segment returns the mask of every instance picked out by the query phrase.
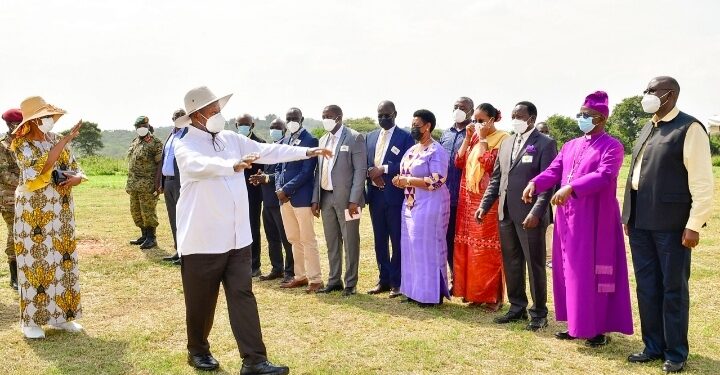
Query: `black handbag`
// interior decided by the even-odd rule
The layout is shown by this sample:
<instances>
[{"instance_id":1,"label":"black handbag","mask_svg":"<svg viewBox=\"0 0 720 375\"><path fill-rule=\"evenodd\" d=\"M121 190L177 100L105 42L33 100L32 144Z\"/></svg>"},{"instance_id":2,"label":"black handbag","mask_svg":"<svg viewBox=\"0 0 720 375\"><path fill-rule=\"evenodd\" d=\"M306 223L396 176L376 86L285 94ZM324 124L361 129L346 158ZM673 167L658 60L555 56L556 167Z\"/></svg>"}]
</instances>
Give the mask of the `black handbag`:
<instances>
[{"instance_id":1,"label":"black handbag","mask_svg":"<svg viewBox=\"0 0 720 375\"><path fill-rule=\"evenodd\" d=\"M59 169L54 169L51 174L52 180L55 185L60 185L62 182L66 181L68 177L64 174L73 175L77 173L66 169L62 169L58 168Z\"/></svg>"}]
</instances>

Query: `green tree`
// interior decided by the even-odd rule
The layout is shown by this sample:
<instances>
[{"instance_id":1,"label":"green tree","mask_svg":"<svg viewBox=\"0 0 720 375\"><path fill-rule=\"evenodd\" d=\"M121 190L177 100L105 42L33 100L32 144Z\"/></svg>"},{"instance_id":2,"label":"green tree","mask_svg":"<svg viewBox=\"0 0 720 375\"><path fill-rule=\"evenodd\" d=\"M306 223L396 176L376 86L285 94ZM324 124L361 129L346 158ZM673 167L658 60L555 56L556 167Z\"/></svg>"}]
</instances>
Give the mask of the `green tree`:
<instances>
[{"instance_id":1,"label":"green tree","mask_svg":"<svg viewBox=\"0 0 720 375\"><path fill-rule=\"evenodd\" d=\"M366 134L378 128L378 125L374 118L368 117L356 118L358 119L350 118L344 120L345 124L352 129L358 131L359 133Z\"/></svg>"},{"instance_id":2,"label":"green tree","mask_svg":"<svg viewBox=\"0 0 720 375\"><path fill-rule=\"evenodd\" d=\"M95 156L104 146L102 140L102 133L97 124L91 122L83 121L83 122L78 135L72 142L72 147L80 151L81 154L85 156ZM70 129L61 133L63 135L69 134Z\"/></svg>"},{"instance_id":3,"label":"green tree","mask_svg":"<svg viewBox=\"0 0 720 375\"><path fill-rule=\"evenodd\" d=\"M632 96L624 99L614 107L606 128L608 133L619 140L623 144L626 153L630 153L641 128L650 120L650 115L644 112L641 105L642 96Z\"/></svg>"},{"instance_id":4,"label":"green tree","mask_svg":"<svg viewBox=\"0 0 720 375\"><path fill-rule=\"evenodd\" d=\"M577 124L577 121L569 117L557 114L554 114L545 121L550 131L550 135L555 139L559 148L561 148L563 144L572 139L580 136L583 134L580 130Z\"/></svg>"},{"instance_id":5,"label":"green tree","mask_svg":"<svg viewBox=\"0 0 720 375\"><path fill-rule=\"evenodd\" d=\"M317 127L312 129L311 128L310 132L315 138L319 139L327 132L321 127Z\"/></svg>"}]
</instances>

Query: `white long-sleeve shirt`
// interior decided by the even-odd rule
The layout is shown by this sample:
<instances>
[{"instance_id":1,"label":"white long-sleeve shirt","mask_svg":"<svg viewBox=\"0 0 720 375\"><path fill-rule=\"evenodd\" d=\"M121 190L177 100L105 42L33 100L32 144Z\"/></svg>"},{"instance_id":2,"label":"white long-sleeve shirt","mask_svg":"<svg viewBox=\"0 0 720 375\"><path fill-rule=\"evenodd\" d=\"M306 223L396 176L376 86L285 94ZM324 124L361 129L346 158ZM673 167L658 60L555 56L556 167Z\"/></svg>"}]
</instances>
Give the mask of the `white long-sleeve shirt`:
<instances>
[{"instance_id":1,"label":"white long-sleeve shirt","mask_svg":"<svg viewBox=\"0 0 720 375\"><path fill-rule=\"evenodd\" d=\"M216 135L215 146L209 133L189 125L187 133L175 142L175 155L179 169L182 183L180 196L176 208L177 242L179 255L202 254L217 254L249 246L253 241L250 229L247 188L243 172L234 172L234 165L249 153L260 153L260 158L255 162L263 164L270 164L305 159L308 148L274 144L264 144L253 141L246 137L230 131L222 131Z\"/></svg>"}]
</instances>

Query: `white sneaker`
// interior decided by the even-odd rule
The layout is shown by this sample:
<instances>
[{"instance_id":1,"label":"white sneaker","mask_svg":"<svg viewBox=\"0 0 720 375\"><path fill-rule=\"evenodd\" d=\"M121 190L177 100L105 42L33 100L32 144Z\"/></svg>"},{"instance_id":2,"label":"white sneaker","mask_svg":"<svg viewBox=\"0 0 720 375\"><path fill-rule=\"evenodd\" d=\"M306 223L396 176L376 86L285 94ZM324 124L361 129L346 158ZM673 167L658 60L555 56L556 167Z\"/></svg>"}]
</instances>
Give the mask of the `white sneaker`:
<instances>
[{"instance_id":1,"label":"white sneaker","mask_svg":"<svg viewBox=\"0 0 720 375\"><path fill-rule=\"evenodd\" d=\"M25 337L29 339L43 339L45 338L45 334L44 330L40 327L35 326L33 327L26 327L22 326L22 331Z\"/></svg>"},{"instance_id":2,"label":"white sneaker","mask_svg":"<svg viewBox=\"0 0 720 375\"><path fill-rule=\"evenodd\" d=\"M65 322L57 325L53 325L55 328L63 330L67 332L80 332L84 329L81 325L74 321L69 321L71 322Z\"/></svg>"}]
</instances>

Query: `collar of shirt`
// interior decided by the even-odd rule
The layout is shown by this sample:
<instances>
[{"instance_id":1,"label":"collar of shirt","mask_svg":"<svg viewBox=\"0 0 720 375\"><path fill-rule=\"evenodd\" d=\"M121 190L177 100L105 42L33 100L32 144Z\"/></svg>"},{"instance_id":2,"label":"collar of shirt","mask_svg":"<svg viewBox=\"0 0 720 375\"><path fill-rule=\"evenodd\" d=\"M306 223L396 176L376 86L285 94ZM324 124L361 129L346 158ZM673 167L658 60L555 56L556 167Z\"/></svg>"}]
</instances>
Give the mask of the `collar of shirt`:
<instances>
[{"instance_id":1,"label":"collar of shirt","mask_svg":"<svg viewBox=\"0 0 720 375\"><path fill-rule=\"evenodd\" d=\"M394 126L387 130L381 128L380 133L381 136L385 131L388 136L392 136L392 135L394 131L397 126L396 125L392 125Z\"/></svg>"},{"instance_id":2,"label":"collar of shirt","mask_svg":"<svg viewBox=\"0 0 720 375\"><path fill-rule=\"evenodd\" d=\"M654 125L655 126L656 126L661 122L668 122L673 120L679 113L680 112L677 106L675 106L672 110L661 119L658 119L657 115L655 113L652 117L652 121Z\"/></svg>"},{"instance_id":3,"label":"collar of shirt","mask_svg":"<svg viewBox=\"0 0 720 375\"><path fill-rule=\"evenodd\" d=\"M329 137L332 137L336 139L339 139L343 132L345 127L344 124L341 124L340 128L333 134L332 132L328 132Z\"/></svg>"}]
</instances>

